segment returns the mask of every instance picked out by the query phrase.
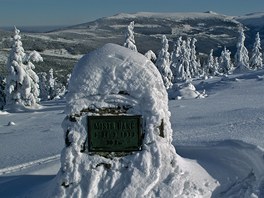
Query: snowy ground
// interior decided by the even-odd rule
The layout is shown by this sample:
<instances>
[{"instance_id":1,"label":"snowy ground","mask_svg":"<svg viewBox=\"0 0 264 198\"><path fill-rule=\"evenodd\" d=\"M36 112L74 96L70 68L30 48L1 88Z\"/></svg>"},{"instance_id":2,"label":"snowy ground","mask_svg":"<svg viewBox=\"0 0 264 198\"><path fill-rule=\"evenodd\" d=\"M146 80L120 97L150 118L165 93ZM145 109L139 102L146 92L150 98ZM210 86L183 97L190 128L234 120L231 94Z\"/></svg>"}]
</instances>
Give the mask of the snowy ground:
<instances>
[{"instance_id":1,"label":"snowy ground","mask_svg":"<svg viewBox=\"0 0 264 198\"><path fill-rule=\"evenodd\" d=\"M193 82L198 91L206 90L208 97L204 99L174 100L169 102L172 126L174 133L174 144L178 154L184 157L196 160L221 186L213 193L213 197L258 197L264 197L264 126L264 70L243 75L230 76L227 78L217 77L203 81L199 80ZM35 112L31 112L11 114L0 113L0 185L0 197L22 197L32 190L46 190L48 181L52 180L60 167L59 160L59 155L63 145L63 133L60 125L64 117L63 111L64 101L43 102L43 108ZM14 122L15 126L7 126L10 121ZM258 192L252 195L252 191Z\"/></svg>"}]
</instances>

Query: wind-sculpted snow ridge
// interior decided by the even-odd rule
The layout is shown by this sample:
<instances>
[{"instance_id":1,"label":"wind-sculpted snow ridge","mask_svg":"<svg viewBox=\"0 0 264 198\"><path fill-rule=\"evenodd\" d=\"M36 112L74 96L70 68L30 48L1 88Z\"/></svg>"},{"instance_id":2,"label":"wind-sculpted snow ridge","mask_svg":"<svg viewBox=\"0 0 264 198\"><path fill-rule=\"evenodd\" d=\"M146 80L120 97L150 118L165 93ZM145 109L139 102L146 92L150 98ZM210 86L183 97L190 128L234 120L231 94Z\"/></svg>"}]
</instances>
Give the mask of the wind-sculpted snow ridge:
<instances>
[{"instance_id":1,"label":"wind-sculpted snow ridge","mask_svg":"<svg viewBox=\"0 0 264 198\"><path fill-rule=\"evenodd\" d=\"M14 166L1 169L0 170L0 175L3 175L15 172L20 171L24 169L26 169L30 167L36 166L37 165L49 163L49 162L54 161L59 159L60 155L55 155L50 157L49 157L33 161L21 164Z\"/></svg>"},{"instance_id":2,"label":"wind-sculpted snow ridge","mask_svg":"<svg viewBox=\"0 0 264 198\"><path fill-rule=\"evenodd\" d=\"M212 197L218 198L219 197L237 197L241 198L256 197L264 197L264 164L263 151L256 146L251 144L248 144L242 141L234 140L225 140L221 141L211 142L205 145L187 146L179 146L178 149L179 153L191 159L195 158L201 165L205 167L208 172L221 184L213 193Z\"/></svg>"},{"instance_id":3,"label":"wind-sculpted snow ridge","mask_svg":"<svg viewBox=\"0 0 264 198\"><path fill-rule=\"evenodd\" d=\"M172 88L168 90L169 99L179 99L177 100L184 99L201 99L207 97L207 93L206 95L205 90L202 92L201 93L197 91L195 87L192 83L188 82L179 85L175 83Z\"/></svg>"},{"instance_id":4,"label":"wind-sculpted snow ridge","mask_svg":"<svg viewBox=\"0 0 264 198\"><path fill-rule=\"evenodd\" d=\"M63 149L61 157L61 168L56 178L55 188L50 196L55 197L105 197L109 198L130 197L209 197L218 184L206 171L194 161L186 160L177 155L172 143L172 131L170 121L170 113L168 109L168 96L159 73L154 64L142 55L126 48L112 44L106 44L105 46L86 55L76 64L71 77L67 98L66 111L68 115L63 122L65 134L71 144ZM144 137L142 150L120 156L110 153L105 157L97 153L79 152L87 138L87 115L97 115L107 108L114 109L118 107L126 107L126 114L142 115L144 119Z\"/></svg>"}]
</instances>

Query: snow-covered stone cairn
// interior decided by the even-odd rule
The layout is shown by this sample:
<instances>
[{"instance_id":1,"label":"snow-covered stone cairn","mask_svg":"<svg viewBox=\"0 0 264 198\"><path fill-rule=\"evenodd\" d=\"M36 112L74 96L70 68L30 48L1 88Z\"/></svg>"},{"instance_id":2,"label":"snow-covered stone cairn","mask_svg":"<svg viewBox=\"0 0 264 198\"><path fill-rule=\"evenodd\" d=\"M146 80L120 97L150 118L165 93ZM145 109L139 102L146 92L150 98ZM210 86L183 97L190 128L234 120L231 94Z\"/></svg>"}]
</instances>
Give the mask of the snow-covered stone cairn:
<instances>
[{"instance_id":1,"label":"snow-covered stone cairn","mask_svg":"<svg viewBox=\"0 0 264 198\"><path fill-rule=\"evenodd\" d=\"M143 55L121 46L113 44L106 45L82 57L75 66L69 84L69 91L66 97L66 107L65 111L67 115L62 124L65 134L66 145L61 154L61 168L56 178L56 186L50 197L105 197L109 198L128 197L193 197L197 196L210 197L211 193L208 189L215 185L211 178L200 166L192 164L178 156L172 143L172 131L170 121L170 113L168 109L168 96L160 74L154 64ZM119 116L125 117L130 115L142 117L142 145L135 151L114 152L108 151L90 151L96 145L90 145L89 118ZM107 129L103 135L98 134L102 139L110 137ZM198 178L199 173L199 182L192 178ZM102 125L106 129L110 127Z\"/></svg>"}]
</instances>

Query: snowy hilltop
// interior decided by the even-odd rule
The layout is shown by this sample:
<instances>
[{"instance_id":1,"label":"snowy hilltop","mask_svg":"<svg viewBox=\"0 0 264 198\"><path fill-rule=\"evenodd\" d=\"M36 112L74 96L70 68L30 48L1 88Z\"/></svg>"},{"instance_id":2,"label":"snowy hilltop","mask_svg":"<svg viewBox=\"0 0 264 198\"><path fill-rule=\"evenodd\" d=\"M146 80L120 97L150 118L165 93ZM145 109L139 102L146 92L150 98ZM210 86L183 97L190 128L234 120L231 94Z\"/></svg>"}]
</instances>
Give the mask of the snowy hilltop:
<instances>
[{"instance_id":1,"label":"snowy hilltop","mask_svg":"<svg viewBox=\"0 0 264 198\"><path fill-rule=\"evenodd\" d=\"M249 25L257 18L262 17L261 13L236 18L218 14L210 11L205 13L150 13L120 14L42 35L30 34L25 39L33 39L41 52L24 50L19 30L15 27L11 50L4 49L4 53L9 52L6 63L6 72L0 73L0 197L152 197L174 197L181 198L198 197L227 198L231 197L252 198L264 198L264 145L263 141L264 109L263 100L264 86L263 51L261 45L262 34L261 23L256 26ZM112 125L109 119L116 118L120 124L123 118L129 118L135 116L138 124ZM60 49L46 48L37 44L40 40L45 40L45 44L56 41L63 43ZM49 65L54 61L63 69L43 67L42 55ZM100 131L93 132L91 119L104 117L102 123L92 125ZM136 142L136 147L125 149L121 145L130 145L131 140ZM75 65L71 73L66 72ZM129 133L132 128L139 131ZM33 61L39 62L36 68ZM39 68L39 73L32 70ZM118 44L107 43L113 41Z\"/></svg>"},{"instance_id":2,"label":"snowy hilltop","mask_svg":"<svg viewBox=\"0 0 264 198\"><path fill-rule=\"evenodd\" d=\"M176 149L176 165L183 169L182 175L175 175L187 182L187 175L193 176L188 180L195 183L195 179L202 185L201 179L209 175L213 180L209 180L203 184L212 190L212 198L239 197L243 198L254 197L264 197L264 161L263 157L264 153L263 133L264 115L263 97L264 89L264 69L256 71L250 71L246 73L225 76L221 76L205 79L193 80L192 84L199 90L206 90L208 97L201 100L190 99L174 100L169 101L170 120L172 132L172 144ZM14 113L0 112L0 157L1 161L0 170L0 197L47 197L54 192L55 185L58 180L57 174L61 166L60 157L61 150L64 146L63 130L61 128L61 123L66 116L64 112L65 106L65 100L41 102L42 108L34 112ZM102 165L95 168L98 173L105 172L105 178L115 171L104 171L106 167ZM185 181L184 186L185 191L193 192L194 186ZM115 99L110 101L130 101L125 95L119 100ZM93 189L102 193L97 185ZM113 174L112 178L117 180L119 176ZM151 164L141 164L148 168ZM7 125L11 121L16 125ZM191 85L188 90L194 90ZM218 187L213 191L214 185ZM168 179L166 183L173 181ZM168 145L168 141L163 144ZM84 170L81 166L79 170ZM211 181L215 184L211 186ZM154 162L159 161L155 158ZM159 177L163 176L163 172Z\"/></svg>"},{"instance_id":3,"label":"snowy hilltop","mask_svg":"<svg viewBox=\"0 0 264 198\"><path fill-rule=\"evenodd\" d=\"M127 31L127 26L130 22L134 21L135 40L137 41L137 50L142 53L146 53L149 50L158 53L161 36L165 34L170 43L180 37L188 37L197 39L197 44L199 52L207 54L212 48L219 56L222 47L226 46L234 55L236 44L236 40L238 36L238 31L240 27L244 27L247 38L247 43L253 43L255 34L259 31L261 36L264 33L261 27L252 26L251 22L260 21L263 14L259 13L250 15L244 17L245 19L250 18L250 24L241 17L227 16L219 13L209 12L170 13L140 12L138 13L122 13L112 16L97 19L97 20L45 33L23 33L26 35L23 39L23 43L29 50L33 49L41 53L45 61L36 68L37 73L43 71L47 72L52 64L54 71L58 71L59 78L63 78L69 73L80 57L90 51L110 42L123 45L123 34ZM11 45L9 37L12 33L0 30L3 40L0 44L0 72L6 72L4 67L6 59L7 49Z\"/></svg>"}]
</instances>

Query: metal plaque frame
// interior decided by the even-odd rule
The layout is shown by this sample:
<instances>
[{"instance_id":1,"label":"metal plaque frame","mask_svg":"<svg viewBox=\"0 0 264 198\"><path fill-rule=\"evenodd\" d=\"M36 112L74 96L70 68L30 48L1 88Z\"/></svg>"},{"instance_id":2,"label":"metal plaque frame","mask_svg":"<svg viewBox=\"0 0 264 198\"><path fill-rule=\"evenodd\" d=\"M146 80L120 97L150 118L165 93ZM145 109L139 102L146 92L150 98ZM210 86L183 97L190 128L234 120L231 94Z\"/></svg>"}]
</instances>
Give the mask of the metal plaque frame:
<instances>
[{"instance_id":1,"label":"metal plaque frame","mask_svg":"<svg viewBox=\"0 0 264 198\"><path fill-rule=\"evenodd\" d=\"M141 149L143 138L142 119L142 115L125 115L119 116L113 115L115 116L87 116L88 132L87 139L88 137L88 152L118 152L137 151Z\"/></svg>"}]
</instances>

